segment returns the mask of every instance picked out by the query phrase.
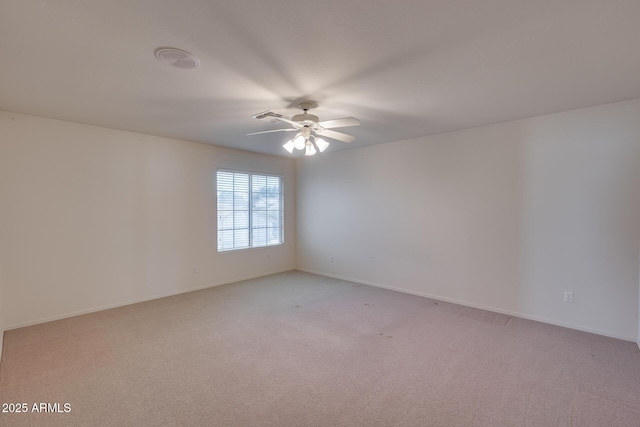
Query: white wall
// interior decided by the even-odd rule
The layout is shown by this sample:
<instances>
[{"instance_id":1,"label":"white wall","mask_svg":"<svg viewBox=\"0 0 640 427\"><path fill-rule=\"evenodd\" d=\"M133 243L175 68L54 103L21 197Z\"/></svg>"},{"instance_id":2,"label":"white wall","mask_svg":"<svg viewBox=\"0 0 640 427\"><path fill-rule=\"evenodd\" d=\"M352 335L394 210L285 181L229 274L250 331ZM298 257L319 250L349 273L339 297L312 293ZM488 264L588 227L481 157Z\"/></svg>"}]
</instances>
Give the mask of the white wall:
<instances>
[{"instance_id":1,"label":"white wall","mask_svg":"<svg viewBox=\"0 0 640 427\"><path fill-rule=\"evenodd\" d=\"M1 363L3 344L4 329L3 310L3 294L2 269L2 265L0 262L0 361ZM0 221L2 217L2 215L0 212ZM0 207L0 211L2 210Z\"/></svg>"},{"instance_id":2,"label":"white wall","mask_svg":"<svg viewBox=\"0 0 640 427\"><path fill-rule=\"evenodd\" d=\"M300 159L297 163L298 268L306 270L477 306L635 341L638 336L640 209L640 99L518 121ZM574 292L575 304L563 303L564 290Z\"/></svg>"},{"instance_id":3,"label":"white wall","mask_svg":"<svg viewBox=\"0 0 640 427\"><path fill-rule=\"evenodd\" d=\"M5 329L101 308L130 303L295 268L295 162L290 159L22 115L4 112L0 114L0 267L2 273L2 307ZM222 253L216 251L216 205L215 174L218 167L283 174L285 184L285 245L275 247ZM198 265L199 273L193 274L193 265Z\"/></svg>"}]
</instances>

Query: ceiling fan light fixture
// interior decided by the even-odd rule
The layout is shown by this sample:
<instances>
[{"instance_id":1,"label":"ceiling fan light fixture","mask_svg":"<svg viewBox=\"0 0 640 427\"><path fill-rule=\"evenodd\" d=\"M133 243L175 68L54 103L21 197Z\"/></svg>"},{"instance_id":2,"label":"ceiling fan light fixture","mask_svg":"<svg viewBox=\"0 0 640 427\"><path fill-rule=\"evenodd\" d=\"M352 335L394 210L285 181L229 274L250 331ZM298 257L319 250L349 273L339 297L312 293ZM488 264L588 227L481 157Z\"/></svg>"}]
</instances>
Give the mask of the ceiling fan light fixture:
<instances>
[{"instance_id":1,"label":"ceiling fan light fixture","mask_svg":"<svg viewBox=\"0 0 640 427\"><path fill-rule=\"evenodd\" d=\"M326 150L327 147L328 149L329 143L328 142L321 138L315 138L315 144L321 153Z\"/></svg>"},{"instance_id":2,"label":"ceiling fan light fixture","mask_svg":"<svg viewBox=\"0 0 640 427\"><path fill-rule=\"evenodd\" d=\"M294 139L293 138L293 142L295 149L301 150L305 149L305 147L307 140L301 133L298 133Z\"/></svg>"},{"instance_id":3,"label":"ceiling fan light fixture","mask_svg":"<svg viewBox=\"0 0 640 427\"><path fill-rule=\"evenodd\" d=\"M294 142L292 138L291 140L287 141L282 147L290 153L292 153L294 149Z\"/></svg>"},{"instance_id":4,"label":"ceiling fan light fixture","mask_svg":"<svg viewBox=\"0 0 640 427\"><path fill-rule=\"evenodd\" d=\"M324 152L330 144L324 138L332 139L348 143L353 142L356 138L351 135L333 130L333 128L338 128L356 126L361 125L358 119L351 117L347 117L325 121L319 121L319 117L308 113L309 109L317 107L316 101L306 101L299 104L299 106L303 111L303 113L288 117L278 113L268 110L257 114L251 117L256 119L265 120L272 123L277 122L287 123L290 127L250 133L246 135L255 135L276 132L296 132L295 137L285 143L283 146L290 154L295 150L305 150L305 155L310 156L320 152Z\"/></svg>"},{"instance_id":5,"label":"ceiling fan light fixture","mask_svg":"<svg viewBox=\"0 0 640 427\"><path fill-rule=\"evenodd\" d=\"M306 156L311 156L315 154L316 154L317 151L316 150L312 143L309 140L306 145L305 157Z\"/></svg>"}]
</instances>

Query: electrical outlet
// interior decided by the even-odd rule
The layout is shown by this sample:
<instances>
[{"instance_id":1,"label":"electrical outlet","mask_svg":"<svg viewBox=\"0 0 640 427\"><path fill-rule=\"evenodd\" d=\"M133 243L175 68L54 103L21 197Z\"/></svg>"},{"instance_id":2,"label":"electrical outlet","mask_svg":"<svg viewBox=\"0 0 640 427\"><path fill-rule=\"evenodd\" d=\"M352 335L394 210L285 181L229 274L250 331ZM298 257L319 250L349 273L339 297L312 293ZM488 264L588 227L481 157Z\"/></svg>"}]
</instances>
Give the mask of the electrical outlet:
<instances>
[{"instance_id":1,"label":"electrical outlet","mask_svg":"<svg viewBox=\"0 0 640 427\"><path fill-rule=\"evenodd\" d=\"M193 267L193 273L195 273L193 274L198 273L198 267L199 266L195 265Z\"/></svg>"},{"instance_id":2,"label":"electrical outlet","mask_svg":"<svg viewBox=\"0 0 640 427\"><path fill-rule=\"evenodd\" d=\"M569 292L567 291L565 292L564 293L564 302L567 303L573 303L574 301L573 296L573 292Z\"/></svg>"}]
</instances>

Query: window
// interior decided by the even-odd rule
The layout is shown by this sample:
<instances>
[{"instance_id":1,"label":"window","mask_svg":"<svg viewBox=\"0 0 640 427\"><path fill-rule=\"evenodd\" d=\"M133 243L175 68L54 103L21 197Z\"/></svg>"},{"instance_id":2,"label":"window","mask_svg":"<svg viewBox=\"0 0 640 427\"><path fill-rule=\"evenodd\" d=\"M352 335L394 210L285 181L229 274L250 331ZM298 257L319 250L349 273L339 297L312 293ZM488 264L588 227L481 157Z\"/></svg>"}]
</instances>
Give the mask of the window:
<instances>
[{"instance_id":1,"label":"window","mask_svg":"<svg viewBox=\"0 0 640 427\"><path fill-rule=\"evenodd\" d=\"M218 252L264 246L278 245L283 243L283 210L282 177L278 176L222 170L218 170L217 175L217 208Z\"/></svg>"}]
</instances>

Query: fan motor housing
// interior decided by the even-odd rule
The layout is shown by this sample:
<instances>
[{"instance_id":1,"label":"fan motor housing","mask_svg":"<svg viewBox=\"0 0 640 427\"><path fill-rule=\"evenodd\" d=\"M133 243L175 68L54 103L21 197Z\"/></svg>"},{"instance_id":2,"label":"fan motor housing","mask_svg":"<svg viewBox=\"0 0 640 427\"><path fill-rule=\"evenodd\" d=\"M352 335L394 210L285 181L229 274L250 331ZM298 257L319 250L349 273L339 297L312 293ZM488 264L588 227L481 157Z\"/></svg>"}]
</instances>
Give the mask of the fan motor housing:
<instances>
[{"instance_id":1,"label":"fan motor housing","mask_svg":"<svg viewBox=\"0 0 640 427\"><path fill-rule=\"evenodd\" d=\"M305 112L306 113L296 115L291 118L291 120L298 122L310 122L317 123L319 120L318 116L311 114L309 114Z\"/></svg>"}]
</instances>

